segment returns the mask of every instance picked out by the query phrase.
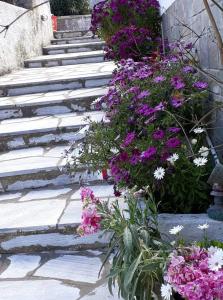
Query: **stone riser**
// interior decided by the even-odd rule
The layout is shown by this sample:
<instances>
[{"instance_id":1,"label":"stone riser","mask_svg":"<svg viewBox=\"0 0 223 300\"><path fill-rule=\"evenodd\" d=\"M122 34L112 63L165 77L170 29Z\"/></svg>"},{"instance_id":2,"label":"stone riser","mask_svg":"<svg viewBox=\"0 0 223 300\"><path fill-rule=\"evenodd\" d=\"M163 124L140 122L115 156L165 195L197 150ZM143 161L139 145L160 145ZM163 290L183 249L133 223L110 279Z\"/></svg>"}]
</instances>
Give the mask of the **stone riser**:
<instances>
[{"instance_id":1,"label":"stone riser","mask_svg":"<svg viewBox=\"0 0 223 300\"><path fill-rule=\"evenodd\" d=\"M52 81L41 83L30 83L19 84L15 86L11 85L0 87L0 97L7 96L13 96L29 94L34 93L44 93L54 91L67 90L72 89L70 90L74 90L82 88L90 88L95 87L106 86L109 82L111 78L111 75L103 74L100 76L96 76L93 78L77 79L79 78L69 79L61 81L55 80L57 81Z\"/></svg>"},{"instance_id":2,"label":"stone riser","mask_svg":"<svg viewBox=\"0 0 223 300\"><path fill-rule=\"evenodd\" d=\"M21 232L13 235L6 235L0 236L0 254L4 254L11 253L15 254L18 253L32 253L44 251L63 250L71 251L76 250L82 250L97 249L102 248L108 245L110 238L108 234L102 236L102 233L94 234L89 236L81 237L75 233L76 229L75 227L68 227L65 229L60 229L60 227L53 232L49 232L45 231L44 233L31 232L27 235L23 235Z\"/></svg>"},{"instance_id":3,"label":"stone riser","mask_svg":"<svg viewBox=\"0 0 223 300\"><path fill-rule=\"evenodd\" d=\"M104 43L93 43L89 45L84 45L76 47L75 45L68 47L55 47L43 48L43 54L46 55L63 54L73 53L86 52L101 50L103 50Z\"/></svg>"},{"instance_id":4,"label":"stone riser","mask_svg":"<svg viewBox=\"0 0 223 300\"><path fill-rule=\"evenodd\" d=\"M54 32L54 36L56 39L69 38L86 37L87 37L87 38L92 36L92 34L89 30L88 32L84 31L62 31L60 32Z\"/></svg>"},{"instance_id":5,"label":"stone riser","mask_svg":"<svg viewBox=\"0 0 223 300\"><path fill-rule=\"evenodd\" d=\"M92 57L74 58L67 58L64 56L63 58L59 59L52 59L51 60L50 55L48 60L44 60L36 61L38 60L32 61L33 60L27 61L25 61L25 67L28 68L33 68L52 67L60 66L73 65L77 65L79 64L103 62L104 60L104 56L102 55L99 56Z\"/></svg>"},{"instance_id":6,"label":"stone riser","mask_svg":"<svg viewBox=\"0 0 223 300\"><path fill-rule=\"evenodd\" d=\"M13 137L0 137L0 152L5 152L10 150L23 149L31 147L44 146L49 146L58 145L66 143L72 143L70 142L80 141L84 138L85 134L81 132L81 126L80 128L72 129L66 128L49 132L38 133L25 135L20 135Z\"/></svg>"},{"instance_id":7,"label":"stone riser","mask_svg":"<svg viewBox=\"0 0 223 300\"><path fill-rule=\"evenodd\" d=\"M101 176L97 174L87 174L85 170L79 171L73 176L71 176L66 172L56 167L52 170L35 170L34 169L35 173L29 172L28 174L20 175L15 175L11 174L11 176L0 178L1 192L23 191L25 189L35 189L49 187L53 187L64 186L72 184L79 184L80 181L85 183L90 182L95 184L100 183Z\"/></svg>"},{"instance_id":8,"label":"stone riser","mask_svg":"<svg viewBox=\"0 0 223 300\"><path fill-rule=\"evenodd\" d=\"M100 42L101 40L98 38L94 38L88 37L90 38L70 38L56 39L52 40L51 43L53 45L59 45L68 44L83 43L94 42L92 43L96 42Z\"/></svg>"},{"instance_id":9,"label":"stone riser","mask_svg":"<svg viewBox=\"0 0 223 300\"><path fill-rule=\"evenodd\" d=\"M0 120L4 120L18 118L24 118L28 117L41 116L70 113L79 112L94 111L96 110L95 106L91 105L91 103L97 98L93 97L89 97L81 100L74 99L70 99L66 101L60 101L60 102L56 100L51 103L46 102L45 104L35 105L24 107L16 108L10 108L0 109Z\"/></svg>"}]
</instances>

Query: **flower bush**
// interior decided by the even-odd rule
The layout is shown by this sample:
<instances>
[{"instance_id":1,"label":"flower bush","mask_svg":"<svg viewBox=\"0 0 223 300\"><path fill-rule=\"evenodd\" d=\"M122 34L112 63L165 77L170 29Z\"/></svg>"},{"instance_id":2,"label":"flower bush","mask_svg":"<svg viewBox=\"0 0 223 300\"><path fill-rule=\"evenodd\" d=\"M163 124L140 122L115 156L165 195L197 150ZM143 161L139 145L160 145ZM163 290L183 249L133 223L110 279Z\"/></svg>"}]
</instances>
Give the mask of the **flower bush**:
<instances>
[{"instance_id":1,"label":"flower bush","mask_svg":"<svg viewBox=\"0 0 223 300\"><path fill-rule=\"evenodd\" d=\"M84 188L81 192L81 199L83 204L82 219L82 223L79 227L77 231L81 236L96 233L100 228L101 217L98 213L97 208L97 204L99 204L99 199L95 197L95 196L92 190L88 188Z\"/></svg>"},{"instance_id":2,"label":"flower bush","mask_svg":"<svg viewBox=\"0 0 223 300\"><path fill-rule=\"evenodd\" d=\"M157 57L146 59L142 62L135 62L130 59L121 61L112 81L108 93L97 102L98 107L105 107L107 123L92 123L92 129L88 133L80 159L81 163L87 163L95 170L109 168L117 188L127 187L131 188L135 186L142 188L149 185L156 197L161 203L160 210L164 212L179 212L189 213L202 212L209 206L208 187L206 183L208 172L208 163L209 149L204 145L205 129L197 125L203 116L204 102L207 96L207 83L200 81L193 67L184 63L178 54L164 59Z\"/></svg>"},{"instance_id":3,"label":"flower bush","mask_svg":"<svg viewBox=\"0 0 223 300\"><path fill-rule=\"evenodd\" d=\"M106 0L95 5L92 15L92 24L91 29L93 33L98 35L106 41L107 45L105 49L107 53L107 57L113 59L117 60L121 58L129 58L140 59L144 56L147 55L159 45L158 40L156 38L160 36L159 2L155 0Z\"/></svg>"},{"instance_id":4,"label":"flower bush","mask_svg":"<svg viewBox=\"0 0 223 300\"><path fill-rule=\"evenodd\" d=\"M180 248L172 253L165 278L167 285L163 285L161 290L162 292L163 299L169 300L173 290L175 292L185 299L196 300L218 300L223 299L223 249L216 247L210 247L207 249L194 246L192 247L184 248Z\"/></svg>"}]
</instances>

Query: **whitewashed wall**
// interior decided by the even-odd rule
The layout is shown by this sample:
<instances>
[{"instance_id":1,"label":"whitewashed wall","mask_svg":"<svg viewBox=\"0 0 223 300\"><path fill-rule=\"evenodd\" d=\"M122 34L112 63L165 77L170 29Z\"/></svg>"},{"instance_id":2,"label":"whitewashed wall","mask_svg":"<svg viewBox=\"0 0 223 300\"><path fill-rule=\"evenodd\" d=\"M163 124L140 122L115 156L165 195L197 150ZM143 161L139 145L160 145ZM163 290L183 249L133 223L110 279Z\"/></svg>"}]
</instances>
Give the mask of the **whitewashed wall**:
<instances>
[{"instance_id":1,"label":"whitewashed wall","mask_svg":"<svg viewBox=\"0 0 223 300\"><path fill-rule=\"evenodd\" d=\"M25 59L42 54L42 47L50 43L53 35L52 28L50 7L48 3L26 14L10 27L6 35L0 33L0 75L9 72L22 66ZM0 24L4 25L8 24L18 16L26 11L26 9L0 1ZM44 2L44 0L37 0L27 1L25 2L35 5ZM48 17L46 21L41 21L41 15L44 15Z\"/></svg>"}]
</instances>

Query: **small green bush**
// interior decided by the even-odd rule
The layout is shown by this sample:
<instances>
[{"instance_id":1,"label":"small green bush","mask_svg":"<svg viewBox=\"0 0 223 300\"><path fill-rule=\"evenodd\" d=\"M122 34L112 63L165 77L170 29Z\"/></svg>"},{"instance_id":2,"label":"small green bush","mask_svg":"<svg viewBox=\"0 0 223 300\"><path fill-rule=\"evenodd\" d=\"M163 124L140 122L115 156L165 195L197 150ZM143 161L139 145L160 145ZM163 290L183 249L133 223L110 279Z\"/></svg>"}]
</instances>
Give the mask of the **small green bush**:
<instances>
[{"instance_id":1,"label":"small green bush","mask_svg":"<svg viewBox=\"0 0 223 300\"><path fill-rule=\"evenodd\" d=\"M73 15L77 15L88 14L89 12L89 5L88 0L81 0L83 1L77 0L50 0L51 8L53 14L57 16Z\"/></svg>"}]
</instances>

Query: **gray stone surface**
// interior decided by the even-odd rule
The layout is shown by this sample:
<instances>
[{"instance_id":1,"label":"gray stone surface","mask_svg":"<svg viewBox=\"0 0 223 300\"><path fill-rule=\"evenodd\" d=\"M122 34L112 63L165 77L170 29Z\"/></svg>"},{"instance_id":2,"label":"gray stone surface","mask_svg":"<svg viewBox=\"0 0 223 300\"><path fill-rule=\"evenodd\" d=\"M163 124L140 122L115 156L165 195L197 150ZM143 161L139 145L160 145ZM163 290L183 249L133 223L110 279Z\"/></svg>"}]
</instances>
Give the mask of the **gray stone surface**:
<instances>
[{"instance_id":1,"label":"gray stone surface","mask_svg":"<svg viewBox=\"0 0 223 300\"><path fill-rule=\"evenodd\" d=\"M91 283L91 284L95 283L99 280L98 275L101 267L101 263L102 263L100 259L96 257L95 258L91 257L81 256L76 255L74 256L69 255L65 255L58 258L50 260L37 270L34 274L34 276L41 277L59 279L76 281L77 282ZM91 270L91 272L88 271Z\"/></svg>"},{"instance_id":2,"label":"gray stone surface","mask_svg":"<svg viewBox=\"0 0 223 300\"><path fill-rule=\"evenodd\" d=\"M0 281L0 291L2 299L7 300L56 300L54 299L63 300L77 300L79 297L79 289L69 286L65 285L61 282L56 280L26 280L22 281Z\"/></svg>"},{"instance_id":3,"label":"gray stone surface","mask_svg":"<svg viewBox=\"0 0 223 300\"><path fill-rule=\"evenodd\" d=\"M87 87L99 87L107 84L111 77L112 73L115 68L115 64L112 62L104 62L100 63L81 64L77 66L73 65L63 66L52 68L25 69L0 77L0 96L12 96L28 94L33 93L37 93L54 91L71 89L75 89Z\"/></svg>"},{"instance_id":4,"label":"gray stone surface","mask_svg":"<svg viewBox=\"0 0 223 300\"><path fill-rule=\"evenodd\" d=\"M52 53L52 55L48 55L38 56L34 58L26 60L24 65L28 68L32 68L51 67L65 65L74 65L86 63L90 63L103 62L104 60L104 50L90 51L91 50L87 48L85 52L71 53L67 53L63 54L63 51L59 50L50 50L56 53ZM71 48L69 52L71 52L72 48Z\"/></svg>"},{"instance_id":5,"label":"gray stone surface","mask_svg":"<svg viewBox=\"0 0 223 300\"><path fill-rule=\"evenodd\" d=\"M169 230L175 226L181 225L185 227L182 231L182 235L186 241L190 241L190 242L202 240L203 238L203 230L197 228L199 225L208 224L209 226L207 232L210 239L214 240L218 240L223 242L223 222L213 220L208 217L207 214L160 214L159 217L159 226L160 230L163 234L167 235L170 240L174 240L175 236L169 234Z\"/></svg>"},{"instance_id":6,"label":"gray stone surface","mask_svg":"<svg viewBox=\"0 0 223 300\"><path fill-rule=\"evenodd\" d=\"M222 78L222 64L220 60L220 52L217 46L215 34L206 11L202 0L164 0L160 3L168 8L163 15L163 25L165 38L166 38L171 42L178 40L183 36L181 39L187 43L191 42L193 43L197 40L195 47L195 55L203 69L213 75L220 81ZM212 138L214 145L222 145L223 141L223 132L222 128L223 124L223 113L221 108L219 111L213 114L212 126L213 130L209 130L209 133ZM205 80L209 81L211 94L210 97L211 103L207 104L210 108L214 101L222 102L223 91L222 87L208 77L204 77ZM223 38L223 24L222 11L209 0L211 9L220 33ZM221 160L223 156L223 148L219 147L217 151ZM220 6L223 6L223 0L217 1ZM169 4L173 4L170 7ZM198 39L196 38L202 36Z\"/></svg>"},{"instance_id":7,"label":"gray stone surface","mask_svg":"<svg viewBox=\"0 0 223 300\"><path fill-rule=\"evenodd\" d=\"M98 272L105 257L103 251L93 251L89 250L80 252L68 251L40 252L39 255L7 255L0 258L0 273L2 277L0 279L0 289L1 299L8 300L93 300L118 300L117 288L113 290L114 296L110 295L107 286L107 281L106 276L110 266L108 262L98 278ZM36 262L38 266L36 270L32 269L36 266ZM8 263L9 261L13 262L10 266Z\"/></svg>"}]
</instances>

